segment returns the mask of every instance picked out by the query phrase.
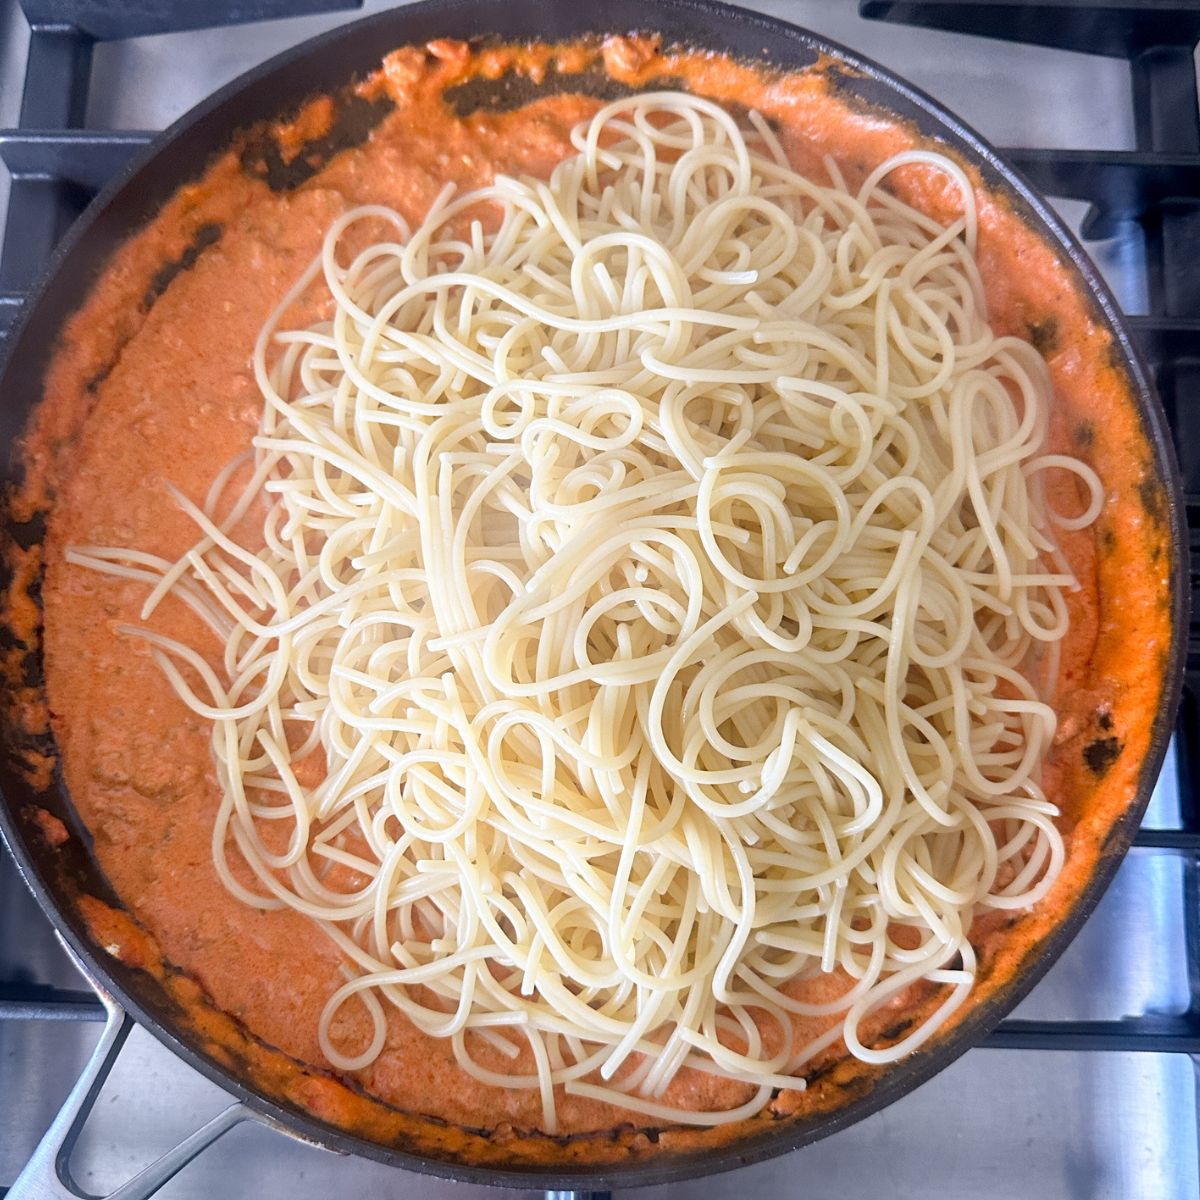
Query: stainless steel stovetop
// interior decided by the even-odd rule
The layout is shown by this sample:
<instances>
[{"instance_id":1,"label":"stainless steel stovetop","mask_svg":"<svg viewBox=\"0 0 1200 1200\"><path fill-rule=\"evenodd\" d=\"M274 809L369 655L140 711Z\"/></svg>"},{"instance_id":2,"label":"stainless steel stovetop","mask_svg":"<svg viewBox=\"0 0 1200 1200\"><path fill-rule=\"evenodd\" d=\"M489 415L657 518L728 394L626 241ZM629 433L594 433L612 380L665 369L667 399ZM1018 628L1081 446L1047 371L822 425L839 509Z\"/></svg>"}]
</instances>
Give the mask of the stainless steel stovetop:
<instances>
[{"instance_id":1,"label":"stainless steel stovetop","mask_svg":"<svg viewBox=\"0 0 1200 1200\"><path fill-rule=\"evenodd\" d=\"M863 1123L793 1155L714 1179L645 1190L644 1200L757 1196L847 1199L857 1197L1059 1197L1176 1200L1200 1196L1196 1064L1187 1053L1101 1048L1074 1024L1054 1049L1015 1049L1010 1037L971 1052L931 1082ZM866 21L851 0L760 0L747 4L846 43L914 81L1000 146L1124 150L1136 146L1127 61ZM1194 1005L1185 906L1197 904L1195 852L1134 848L1106 898L1071 949L1014 1015L1040 1023L1132 1022L1145 1017L1179 1018ZM277 51L357 14L350 13L101 43L95 49L85 124L91 128L160 129L221 84ZM74 1175L90 1192L107 1193L226 1105L227 1097L141 1031L134 1030L75 1153ZM508 1191L445 1183L314 1150L252 1123L235 1129L160 1192L173 1200L316 1200L335 1195L483 1198ZM98 1024L44 1018L0 1020L0 1185L11 1183L60 1106L98 1034ZM0 850L0 985L81 986L6 856ZM1130 219L1108 241L1088 244L1127 313L1145 313L1149 302L1141 227ZM16 125L28 27L14 0L2 0L0 15L0 126ZM1148 829L1177 829L1181 823L1179 766L1172 752L1145 824ZM1059 205L1076 229L1086 206L1078 202Z\"/></svg>"}]
</instances>

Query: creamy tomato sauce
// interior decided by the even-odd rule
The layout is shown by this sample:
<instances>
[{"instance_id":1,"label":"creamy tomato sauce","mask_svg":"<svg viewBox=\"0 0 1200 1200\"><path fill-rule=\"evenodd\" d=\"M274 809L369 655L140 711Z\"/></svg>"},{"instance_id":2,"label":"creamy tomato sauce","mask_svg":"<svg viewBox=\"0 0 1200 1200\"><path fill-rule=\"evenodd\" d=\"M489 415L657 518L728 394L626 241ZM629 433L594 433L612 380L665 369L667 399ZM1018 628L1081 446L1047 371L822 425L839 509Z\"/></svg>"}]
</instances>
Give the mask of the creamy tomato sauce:
<instances>
[{"instance_id":1,"label":"creamy tomato sauce","mask_svg":"<svg viewBox=\"0 0 1200 1200\"><path fill-rule=\"evenodd\" d=\"M252 911L226 893L212 868L211 827L218 800L207 726L180 702L141 644L116 634L116 625L137 621L147 589L65 564L62 552L74 543L127 545L174 560L195 541L196 529L165 495L168 481L200 503L219 469L250 444L262 406L249 363L255 335L340 213L360 203L386 203L416 224L447 180L471 189L501 172L546 175L570 149L568 130L595 111L599 101L567 90L509 111L456 111L447 90L509 74L540 80L596 68L635 88L666 79L715 98L757 108L775 123L795 166L822 179L827 154L853 182L884 158L920 141L913 129L841 99L828 65L783 77L709 55L661 52L651 40L621 38L602 45L471 48L451 41L398 50L348 97L317 97L285 124L246 133L118 252L64 333L23 448L27 483L11 504L17 518L49 512L45 544L16 556L5 616L27 650L37 651L38 615L30 587L43 578L45 693L13 678L10 719L29 732L52 728L66 785L126 912L85 896L79 900L101 947L160 977L216 1057L255 1079L263 1089L374 1139L489 1162L614 1160L729 1139L777 1118L825 1110L872 1086L876 1072L834 1050L818 1067L808 1091L783 1093L758 1117L737 1127L645 1135L629 1113L568 1096L558 1102L563 1138L541 1137L537 1092L487 1088L460 1073L448 1043L422 1035L392 1012L387 1046L376 1063L345 1082L323 1068L315 1030L326 998L340 981L338 956L321 933L293 911ZM1170 638L1169 539L1150 452L1110 340L1057 255L976 178L980 220L979 258L994 328L1033 340L1048 360L1057 397L1052 445L1090 461L1106 484L1106 508L1095 528L1067 537L1065 549L1083 586L1069 597L1071 620L1055 700L1061 732L1044 770L1047 788L1063 809L1069 861L1051 896L1031 913L977 922L981 971L972 1006L1007 983L1081 890L1133 793L1161 696ZM941 176L915 165L895 172L891 184L904 199L945 220L955 215L957 197ZM725 1108L745 1098L742 1085L684 1072L665 1100L696 1109ZM937 997L929 987L913 989L876 1017L874 1032L883 1042L901 1037ZM154 617L155 628L220 658L212 636L180 602L168 601ZM328 156L340 105L379 119L365 142ZM348 1005L334 1036L354 1045L365 1027ZM1070 511L1081 503L1070 476L1054 483L1056 507ZM34 817L56 845L66 836L51 818ZM321 308L309 297L290 316L311 321Z\"/></svg>"}]
</instances>

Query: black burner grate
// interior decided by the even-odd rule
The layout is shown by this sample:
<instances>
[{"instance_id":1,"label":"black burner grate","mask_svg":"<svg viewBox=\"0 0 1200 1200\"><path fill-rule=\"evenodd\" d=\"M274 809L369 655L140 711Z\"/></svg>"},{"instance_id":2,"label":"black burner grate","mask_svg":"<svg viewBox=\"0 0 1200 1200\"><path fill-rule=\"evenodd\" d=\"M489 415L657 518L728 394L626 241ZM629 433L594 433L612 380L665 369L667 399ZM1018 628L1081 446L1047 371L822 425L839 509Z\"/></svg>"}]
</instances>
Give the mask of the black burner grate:
<instances>
[{"instance_id":1,"label":"black burner grate","mask_svg":"<svg viewBox=\"0 0 1200 1200\"><path fill-rule=\"evenodd\" d=\"M1103 1021L1005 1021L985 1045L1013 1049L1200 1053L1200 812L1192 781L1200 777L1200 265L1200 121L1194 53L1200 34L1200 0L1147 0L1140 4L1108 0L859 0L864 17L1129 59L1137 146L1129 151L1006 149L1003 154L1048 195L1089 204L1081 232L1085 240L1106 238L1135 221L1145 241L1149 314L1129 319L1158 384L1175 438L1185 488L1192 563L1192 621L1184 699L1176 736L1181 820L1172 828L1143 828L1133 844L1186 858L1186 952L1193 997L1187 1013ZM5 336L56 243L107 179L155 136L152 131L103 131L84 128L93 46L100 41L358 7L359 0L20 0L32 28L18 128L0 130L0 155L13 177L0 265L0 340ZM94 996L37 982L0 979L0 1020L104 1020L106 1010Z\"/></svg>"}]
</instances>

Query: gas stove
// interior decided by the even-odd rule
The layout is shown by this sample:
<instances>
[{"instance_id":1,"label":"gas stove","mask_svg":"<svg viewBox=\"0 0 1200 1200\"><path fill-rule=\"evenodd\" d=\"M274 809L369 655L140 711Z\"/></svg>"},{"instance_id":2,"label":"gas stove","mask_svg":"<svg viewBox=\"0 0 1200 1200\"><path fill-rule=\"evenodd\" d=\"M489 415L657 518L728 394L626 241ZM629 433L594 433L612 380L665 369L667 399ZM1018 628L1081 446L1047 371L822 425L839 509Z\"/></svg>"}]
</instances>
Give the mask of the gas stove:
<instances>
[{"instance_id":1,"label":"gas stove","mask_svg":"<svg viewBox=\"0 0 1200 1200\"><path fill-rule=\"evenodd\" d=\"M1194 627L1182 720L1141 832L1103 903L1059 963L989 1040L924 1086L858 1125L790 1156L715 1178L643 1190L644 1200L754 1196L853 1197L1150 1197L1171 1200L1200 1196L1196 1055L1200 1054L1200 816L1191 784L1200 768L1200 642ZM746 4L849 45L915 82L1005 150L1081 236L1133 323L1171 418L1184 475L1192 547L1200 547L1200 148L1195 55L1200 2L1020 0L760 0ZM8 220L0 260L0 332L8 328L57 240L106 178L163 127L220 85L278 51L381 4L325 0L9 0L0 0L0 153L11 177L0 182L0 206ZM105 1010L72 965L5 854L0 850L0 1195L12 1183L63 1103L98 1037ZM136 1027L125 1044L74 1147L71 1174L85 1192L105 1196L230 1104L225 1094ZM447 1183L325 1153L251 1121L235 1127L161 1188L163 1198L305 1200L345 1194L478 1200L507 1190Z\"/></svg>"}]
</instances>

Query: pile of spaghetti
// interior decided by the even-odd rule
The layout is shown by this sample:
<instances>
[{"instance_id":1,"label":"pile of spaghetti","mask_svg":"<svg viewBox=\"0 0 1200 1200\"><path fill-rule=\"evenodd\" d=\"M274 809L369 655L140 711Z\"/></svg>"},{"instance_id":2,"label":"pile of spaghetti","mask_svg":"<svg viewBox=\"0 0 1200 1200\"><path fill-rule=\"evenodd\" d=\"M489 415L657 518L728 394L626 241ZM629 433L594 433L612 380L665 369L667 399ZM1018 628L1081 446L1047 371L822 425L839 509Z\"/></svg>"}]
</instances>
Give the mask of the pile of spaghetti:
<instances>
[{"instance_id":1,"label":"pile of spaghetti","mask_svg":"<svg viewBox=\"0 0 1200 1200\"><path fill-rule=\"evenodd\" d=\"M462 1070L488 1084L540 1090L547 1132L561 1093L602 1099L657 1121L712 1124L750 1116L836 1042L872 1064L907 1055L956 1010L974 982L971 922L982 910L1031 906L1055 881L1065 850L1037 774L1056 722L1040 693L1052 689L1071 579L1052 531L1094 520L1102 491L1089 467L1044 451L1051 393L1046 366L1029 344L990 330L977 265L972 187L954 162L924 150L895 156L851 191L830 163L827 184L796 174L768 125L689 95L661 92L613 102L573 132L575 150L546 181L506 178L459 198L447 189L415 231L384 207L348 211L260 337L255 359L264 405L249 484L230 500L231 463L201 508L177 493L201 540L176 564L124 547L75 547L71 561L154 583L145 616L169 593L192 605L225 645L222 664L146 628L137 628L188 705L209 721L222 798L212 834L216 870L247 905L290 907L316 921L344 954L348 975L321 1018L322 1051L342 1071L368 1067L386 1046L389 1005L426 1033L450 1039ZM962 215L947 227L898 201L884 183L904 163L943 173ZM729 1111L685 1112L663 1098L683 1067L747 1083L749 1099ZM868 1045L869 1015L919 981L942 986L927 1016L898 1042ZM1048 469L1076 473L1083 512L1055 515L1043 496ZM332 317L310 328L280 329L296 298L324 286ZM368 1013L368 1040L347 1045L340 1013ZM257 540L231 534L265 512Z\"/></svg>"}]
</instances>

